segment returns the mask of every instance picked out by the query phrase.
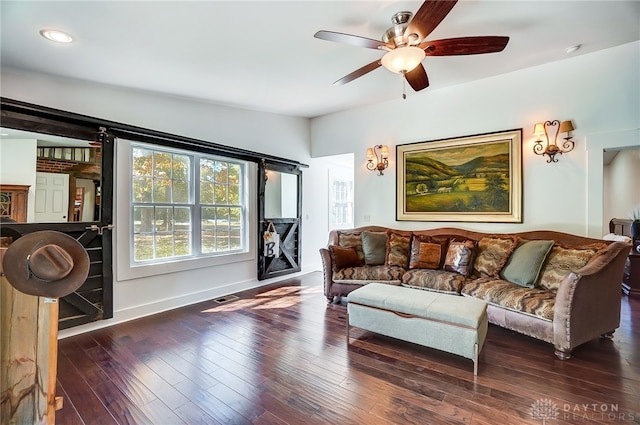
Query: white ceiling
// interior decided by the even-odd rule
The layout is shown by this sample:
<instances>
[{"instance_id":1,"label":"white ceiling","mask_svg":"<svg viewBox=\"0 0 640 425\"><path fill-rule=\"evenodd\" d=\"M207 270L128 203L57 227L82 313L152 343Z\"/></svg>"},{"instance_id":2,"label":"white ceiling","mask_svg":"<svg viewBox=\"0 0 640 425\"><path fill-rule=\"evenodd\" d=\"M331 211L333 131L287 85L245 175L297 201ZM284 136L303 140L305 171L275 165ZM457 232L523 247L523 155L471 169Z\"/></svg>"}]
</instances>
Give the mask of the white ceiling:
<instances>
[{"instance_id":1,"label":"white ceiling","mask_svg":"<svg viewBox=\"0 0 640 425\"><path fill-rule=\"evenodd\" d=\"M312 117L400 97L402 92L401 76L380 68L343 86L332 86L333 82L382 55L379 51L315 39L312 34L321 29L380 39L394 13L402 10L417 11L422 1L79 1L0 1L1 66L34 71L201 100L218 104L295 116ZM423 63L429 76L430 87L416 94L407 85L408 96L429 96L430 91L567 58L566 47L581 44L576 56L640 39L640 1L507 1L461 0L427 39L485 35L510 36L510 42L502 53L456 57L427 57ZM38 35L42 28L61 29L71 34L76 41L68 45L53 44Z\"/></svg>"}]
</instances>

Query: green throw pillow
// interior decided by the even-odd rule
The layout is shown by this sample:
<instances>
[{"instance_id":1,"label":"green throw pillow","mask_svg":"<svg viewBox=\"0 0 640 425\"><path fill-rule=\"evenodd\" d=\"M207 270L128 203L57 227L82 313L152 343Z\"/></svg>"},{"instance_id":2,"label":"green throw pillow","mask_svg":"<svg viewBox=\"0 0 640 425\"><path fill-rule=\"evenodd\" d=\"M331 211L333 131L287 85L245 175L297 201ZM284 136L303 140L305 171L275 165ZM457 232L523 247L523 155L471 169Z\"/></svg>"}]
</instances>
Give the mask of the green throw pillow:
<instances>
[{"instance_id":1,"label":"green throw pillow","mask_svg":"<svg viewBox=\"0 0 640 425\"><path fill-rule=\"evenodd\" d=\"M522 242L511 255L507 263L500 274L503 279L521 286L532 288L534 287L544 262L547 256L554 244L554 241L546 240L534 240Z\"/></svg>"},{"instance_id":2,"label":"green throw pillow","mask_svg":"<svg viewBox=\"0 0 640 425\"><path fill-rule=\"evenodd\" d=\"M361 236L362 238L362 248L364 255L365 265L382 265L385 263L387 239L387 232L380 232L364 231Z\"/></svg>"}]
</instances>

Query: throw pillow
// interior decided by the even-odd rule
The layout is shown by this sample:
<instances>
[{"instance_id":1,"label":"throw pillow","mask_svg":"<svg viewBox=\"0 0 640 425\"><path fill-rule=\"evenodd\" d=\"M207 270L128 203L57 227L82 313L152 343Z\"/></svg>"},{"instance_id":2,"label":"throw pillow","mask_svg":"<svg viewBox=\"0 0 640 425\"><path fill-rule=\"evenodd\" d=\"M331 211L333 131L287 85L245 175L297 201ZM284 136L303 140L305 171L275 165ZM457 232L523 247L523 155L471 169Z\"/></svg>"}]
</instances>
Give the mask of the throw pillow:
<instances>
[{"instance_id":1,"label":"throw pillow","mask_svg":"<svg viewBox=\"0 0 640 425\"><path fill-rule=\"evenodd\" d=\"M409 268L412 269L418 268L423 269L440 269L446 255L446 251L448 243L448 239L440 240L429 237L422 237L413 235L409 263Z\"/></svg>"},{"instance_id":2,"label":"throw pillow","mask_svg":"<svg viewBox=\"0 0 640 425\"><path fill-rule=\"evenodd\" d=\"M583 249L575 248L568 248L556 245L552 248L544 264L542 269L538 286L545 289L557 291L562 281L570 272L575 271L585 266L598 251L596 247Z\"/></svg>"},{"instance_id":3,"label":"throw pillow","mask_svg":"<svg viewBox=\"0 0 640 425\"><path fill-rule=\"evenodd\" d=\"M508 260L511 254L517 246L518 238L516 237L499 238L495 237L483 237L478 243L474 268L479 275L487 277L487 276L496 277Z\"/></svg>"},{"instance_id":4,"label":"throw pillow","mask_svg":"<svg viewBox=\"0 0 640 425\"><path fill-rule=\"evenodd\" d=\"M362 231L362 247L365 264L370 265L383 265L385 261L387 240L388 238L386 232L382 232Z\"/></svg>"},{"instance_id":5,"label":"throw pillow","mask_svg":"<svg viewBox=\"0 0 640 425\"><path fill-rule=\"evenodd\" d=\"M357 254L361 261L364 261L364 254L362 248L362 241L360 232L356 233L346 232L340 232L338 239L339 245L342 247L351 247L355 249Z\"/></svg>"},{"instance_id":6,"label":"throw pillow","mask_svg":"<svg viewBox=\"0 0 640 425\"><path fill-rule=\"evenodd\" d=\"M530 241L524 241L519 244L500 273L501 278L524 287L533 288L542 268L543 263L554 244L553 240L532 240Z\"/></svg>"},{"instance_id":7,"label":"throw pillow","mask_svg":"<svg viewBox=\"0 0 640 425\"><path fill-rule=\"evenodd\" d=\"M390 266L398 266L407 269L410 252L410 242L411 238L410 235L402 235L394 233L391 233L388 238L386 254L386 260L385 265Z\"/></svg>"},{"instance_id":8,"label":"throw pillow","mask_svg":"<svg viewBox=\"0 0 640 425\"><path fill-rule=\"evenodd\" d=\"M471 240L467 240L465 241L454 241L450 242L445 260L444 267L445 270L458 273L468 277L472 270L473 260L475 252L475 242Z\"/></svg>"},{"instance_id":9,"label":"throw pillow","mask_svg":"<svg viewBox=\"0 0 640 425\"><path fill-rule=\"evenodd\" d=\"M358 256L355 248L349 247L343 247L332 245L328 247L331 253L336 270L352 267L357 267L362 265L362 262Z\"/></svg>"}]
</instances>

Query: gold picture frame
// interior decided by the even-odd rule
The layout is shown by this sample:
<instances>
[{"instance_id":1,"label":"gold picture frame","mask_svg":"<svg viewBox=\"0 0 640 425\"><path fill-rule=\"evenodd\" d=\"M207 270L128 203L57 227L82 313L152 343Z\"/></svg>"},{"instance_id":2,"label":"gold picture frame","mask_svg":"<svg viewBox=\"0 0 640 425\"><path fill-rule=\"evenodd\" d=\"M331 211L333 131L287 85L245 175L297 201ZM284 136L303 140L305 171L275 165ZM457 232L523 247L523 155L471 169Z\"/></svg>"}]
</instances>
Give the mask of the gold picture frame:
<instances>
[{"instance_id":1,"label":"gold picture frame","mask_svg":"<svg viewBox=\"0 0 640 425\"><path fill-rule=\"evenodd\" d=\"M522 223L522 128L492 133L406 144L396 146L397 183L396 220L401 221L497 222Z\"/></svg>"}]
</instances>

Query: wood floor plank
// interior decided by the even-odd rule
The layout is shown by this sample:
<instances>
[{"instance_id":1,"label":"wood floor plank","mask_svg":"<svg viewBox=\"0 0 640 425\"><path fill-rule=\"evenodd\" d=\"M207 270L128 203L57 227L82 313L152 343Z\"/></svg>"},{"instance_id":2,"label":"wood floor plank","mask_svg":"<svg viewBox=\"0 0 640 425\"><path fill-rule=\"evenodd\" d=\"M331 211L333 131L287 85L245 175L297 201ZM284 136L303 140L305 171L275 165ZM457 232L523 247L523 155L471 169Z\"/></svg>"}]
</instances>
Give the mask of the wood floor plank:
<instances>
[{"instance_id":1,"label":"wood floor plank","mask_svg":"<svg viewBox=\"0 0 640 425\"><path fill-rule=\"evenodd\" d=\"M223 401L212 395L209 390L205 390L197 386L190 386L187 390L185 387L186 380L175 386L179 389L188 397L191 402L197 406L213 419L214 423L241 425L250 424L250 421L237 412Z\"/></svg>"},{"instance_id":2,"label":"wood floor plank","mask_svg":"<svg viewBox=\"0 0 640 425\"><path fill-rule=\"evenodd\" d=\"M258 393L253 391L244 393L240 393L235 391L227 385L221 383L207 390L207 391L216 398L239 414L243 417L252 422L262 415L266 410L257 402L259 398Z\"/></svg>"},{"instance_id":3,"label":"wood floor plank","mask_svg":"<svg viewBox=\"0 0 640 425\"><path fill-rule=\"evenodd\" d=\"M189 425L221 425L221 422L217 421L212 417L195 404L191 402L181 406L175 410L175 414L179 417L181 421Z\"/></svg>"},{"instance_id":4,"label":"wood floor plank","mask_svg":"<svg viewBox=\"0 0 640 425\"><path fill-rule=\"evenodd\" d=\"M289 423L282 419L277 417L273 413L269 411L265 411L261 416L255 419L252 423L255 425L288 425Z\"/></svg>"},{"instance_id":5,"label":"wood floor plank","mask_svg":"<svg viewBox=\"0 0 640 425\"><path fill-rule=\"evenodd\" d=\"M120 362L116 360L106 351L101 347L95 347L85 351L95 360L98 365L120 389L128 398L138 405L143 405L152 401L157 398L153 392L146 387L135 375L137 372L135 363L127 362Z\"/></svg>"},{"instance_id":6,"label":"wood floor plank","mask_svg":"<svg viewBox=\"0 0 640 425\"><path fill-rule=\"evenodd\" d=\"M85 424L110 425L118 425L108 408L100 401L91 388L82 377L81 371L76 370L73 364L63 355L58 355L58 366L57 379L67 396L69 402L64 404L61 410L68 409L74 409L78 413Z\"/></svg>"},{"instance_id":7,"label":"wood floor plank","mask_svg":"<svg viewBox=\"0 0 640 425\"><path fill-rule=\"evenodd\" d=\"M193 403L188 402L174 410L171 409L159 400L155 400L140 407L140 410L150 419L150 424L157 425L165 424L170 425L190 425L196 422L189 422L182 419L176 412L188 412L192 406L195 410L197 407L191 405Z\"/></svg>"},{"instance_id":8,"label":"wood floor plank","mask_svg":"<svg viewBox=\"0 0 640 425\"><path fill-rule=\"evenodd\" d=\"M575 349L573 358L565 362L555 359L552 345L491 324L480 358L479 375L474 377L471 360L354 328L348 344L346 338L346 309L344 304L327 304L322 291L322 274L315 272L237 294L240 299L221 305L210 300L59 341L58 391L65 399L63 409L57 415L63 425L126 424L148 423L153 425L216 424L298 425L355 424L416 424L477 425L510 424L539 425L543 419L532 415L535 403L548 402L556 408L557 417L547 417L549 424L640 424L640 300L622 297L621 323L612 340L593 340Z\"/></svg>"},{"instance_id":9,"label":"wood floor plank","mask_svg":"<svg viewBox=\"0 0 640 425\"><path fill-rule=\"evenodd\" d=\"M114 418L120 425L141 425L151 423L151 421L136 404L132 403L120 390L113 382L108 381L97 384L92 387L94 392L104 405L107 407Z\"/></svg>"},{"instance_id":10,"label":"wood floor plank","mask_svg":"<svg viewBox=\"0 0 640 425\"><path fill-rule=\"evenodd\" d=\"M197 363L195 364L181 357L180 353L175 353L171 351L159 351L156 355L162 360L173 367L177 371L186 377L189 383L196 385L204 389L210 388L218 383L216 379L212 377L199 367Z\"/></svg>"},{"instance_id":11,"label":"wood floor plank","mask_svg":"<svg viewBox=\"0 0 640 425\"><path fill-rule=\"evenodd\" d=\"M86 425L75 407L71 398L64 390L59 381L58 380L56 387L56 397L63 397L63 408L56 411L55 414L55 419L58 424L73 425Z\"/></svg>"}]
</instances>

